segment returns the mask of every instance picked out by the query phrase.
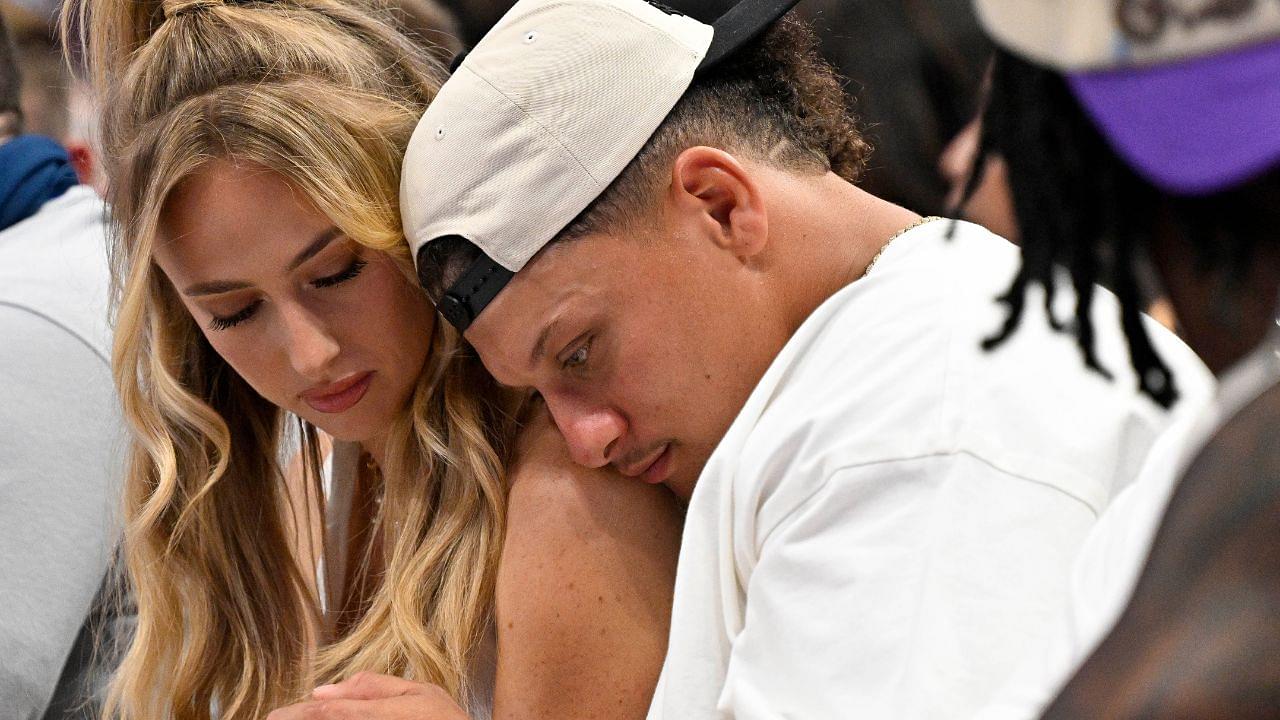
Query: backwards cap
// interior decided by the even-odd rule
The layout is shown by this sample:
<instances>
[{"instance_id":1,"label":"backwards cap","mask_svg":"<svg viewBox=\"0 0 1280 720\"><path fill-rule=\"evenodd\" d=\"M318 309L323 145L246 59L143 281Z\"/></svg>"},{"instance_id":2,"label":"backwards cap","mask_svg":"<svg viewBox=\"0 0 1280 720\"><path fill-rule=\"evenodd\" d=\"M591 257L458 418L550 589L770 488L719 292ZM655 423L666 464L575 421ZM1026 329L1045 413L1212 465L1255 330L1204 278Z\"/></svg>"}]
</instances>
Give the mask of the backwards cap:
<instances>
[{"instance_id":1,"label":"backwards cap","mask_svg":"<svg viewBox=\"0 0 1280 720\"><path fill-rule=\"evenodd\" d=\"M974 0L977 14L990 36L1009 51L1064 74L1072 92L1117 153L1148 181L1170 194L1194 196L1219 192L1246 182L1280 164L1280 0Z\"/></svg>"},{"instance_id":2,"label":"backwards cap","mask_svg":"<svg viewBox=\"0 0 1280 720\"><path fill-rule=\"evenodd\" d=\"M477 258L436 302L441 314L462 332L526 263L601 195L632 161L689 88L696 74L710 69L755 38L795 5L798 0L742 0L711 25L657 8L644 0L520 0L462 61L425 112L411 139L404 160L400 199L405 235L420 266L429 243L460 237L480 250Z\"/></svg>"}]
</instances>

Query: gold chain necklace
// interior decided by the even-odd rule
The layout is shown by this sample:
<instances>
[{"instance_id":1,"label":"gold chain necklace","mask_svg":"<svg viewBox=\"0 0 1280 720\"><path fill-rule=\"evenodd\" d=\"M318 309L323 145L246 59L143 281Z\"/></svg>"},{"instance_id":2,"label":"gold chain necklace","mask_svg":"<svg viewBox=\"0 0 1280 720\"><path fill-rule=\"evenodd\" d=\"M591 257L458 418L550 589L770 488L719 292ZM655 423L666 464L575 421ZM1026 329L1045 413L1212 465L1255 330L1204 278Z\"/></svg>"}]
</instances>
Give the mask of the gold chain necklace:
<instances>
[{"instance_id":1,"label":"gold chain necklace","mask_svg":"<svg viewBox=\"0 0 1280 720\"><path fill-rule=\"evenodd\" d=\"M906 233L911 231L925 224L933 221L943 219L937 216L929 216L921 219L896 233L889 238L885 242L873 257L866 267L861 277L864 278L868 276L873 268L877 263L888 248L894 241Z\"/></svg>"}]
</instances>

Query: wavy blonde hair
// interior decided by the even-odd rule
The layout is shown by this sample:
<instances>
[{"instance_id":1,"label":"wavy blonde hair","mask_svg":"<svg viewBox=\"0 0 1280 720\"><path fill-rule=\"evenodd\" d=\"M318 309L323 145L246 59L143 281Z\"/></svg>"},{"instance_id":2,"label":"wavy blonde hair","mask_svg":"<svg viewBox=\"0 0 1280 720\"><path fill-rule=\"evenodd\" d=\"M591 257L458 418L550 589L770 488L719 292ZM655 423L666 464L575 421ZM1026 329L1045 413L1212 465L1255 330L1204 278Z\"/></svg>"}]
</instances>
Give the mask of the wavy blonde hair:
<instances>
[{"instance_id":1,"label":"wavy blonde hair","mask_svg":"<svg viewBox=\"0 0 1280 720\"><path fill-rule=\"evenodd\" d=\"M514 429L514 399L503 394L449 328L440 323L411 401L392 428L379 521L386 570L373 580L362 615L342 637L319 637L318 601L295 560L294 511L279 459L286 422L284 413L258 396L212 349L151 257L163 208L170 192L215 158L261 165L285 177L354 241L392 255L407 273L413 271L398 212L399 168L411 131L443 78L439 65L393 27L379 8L322 0L278 0L225 4L212 0L87 0L63 9L63 33L74 37L103 96L103 133L113 213L112 262L116 288L115 380L133 436L125 483L125 566L138 609L138 628L113 682L104 715L123 718L257 718L304 695L316 682L332 682L363 669L438 683L464 703L467 698L465 667L489 620L504 522L505 496L502 473ZM303 465L313 491L320 481L315 429L303 426Z\"/></svg>"}]
</instances>

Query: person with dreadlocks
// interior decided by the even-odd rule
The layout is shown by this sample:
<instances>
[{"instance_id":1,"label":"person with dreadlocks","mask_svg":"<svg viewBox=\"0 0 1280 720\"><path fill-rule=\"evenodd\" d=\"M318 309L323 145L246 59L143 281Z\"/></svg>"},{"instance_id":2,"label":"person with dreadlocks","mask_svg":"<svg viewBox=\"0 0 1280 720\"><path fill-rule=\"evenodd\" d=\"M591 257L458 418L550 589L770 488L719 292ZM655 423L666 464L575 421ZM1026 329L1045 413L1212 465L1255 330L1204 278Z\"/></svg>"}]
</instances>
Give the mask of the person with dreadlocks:
<instances>
[{"instance_id":1,"label":"person with dreadlocks","mask_svg":"<svg viewBox=\"0 0 1280 720\"><path fill-rule=\"evenodd\" d=\"M1178 399L1180 380L1153 346L1138 313L1151 291L1163 291L1176 311L1182 335L1221 381L1213 404L1186 434L1153 457L1140 480L1123 492L1092 531L1074 565L1070 593L1058 633L979 717L983 720L1046 718L1276 718L1280 711L1280 500L1280 330L1277 326L1280 246L1273 238L1280 223L1280 4L1272 0L1184 3L1107 0L976 0L976 7L989 34L999 43L976 169L995 153L1005 158L1024 247L1022 266L1002 301L1009 311L1003 328L986 342L993 348L1013 339L1023 321L1031 286L1040 285L1051 304L1063 269L1077 292L1076 322L1058 327L1074 332L1086 365L1098 374L1113 373L1097 357L1090 289L1096 280L1116 288L1133 369L1143 391L1166 406Z\"/></svg>"}]
</instances>

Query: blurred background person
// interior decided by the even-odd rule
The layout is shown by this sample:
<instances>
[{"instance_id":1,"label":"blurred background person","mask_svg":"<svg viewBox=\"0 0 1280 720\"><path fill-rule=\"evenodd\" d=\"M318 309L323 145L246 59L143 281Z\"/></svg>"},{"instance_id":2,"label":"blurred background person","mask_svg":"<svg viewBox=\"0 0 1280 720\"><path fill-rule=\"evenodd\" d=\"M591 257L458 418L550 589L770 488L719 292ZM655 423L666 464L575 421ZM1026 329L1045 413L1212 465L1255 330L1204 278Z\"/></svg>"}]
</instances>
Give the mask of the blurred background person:
<instances>
[{"instance_id":1,"label":"blurred background person","mask_svg":"<svg viewBox=\"0 0 1280 720\"><path fill-rule=\"evenodd\" d=\"M0 0L0 16L4 16L13 44L13 59L25 80L21 90L21 102L24 112L24 126L27 132L51 137L66 149L80 182L91 186L101 195L105 189L105 178L101 170L97 136L98 112L90 85L81 74L72 71L64 59L53 22L59 4L45 0Z\"/></svg>"},{"instance_id":2,"label":"blurred background person","mask_svg":"<svg viewBox=\"0 0 1280 720\"><path fill-rule=\"evenodd\" d=\"M114 632L125 626L117 623L107 570L119 530L113 521L118 485L119 420L109 366L108 285L103 206L91 187L79 184L68 153L50 138L24 133L23 97L18 69L8 37L0 37L0 339L0 473L0 608L0 708L6 718L90 717L97 711L93 699L109 661L95 665L95 641L102 640L108 658Z\"/></svg>"},{"instance_id":3,"label":"blurred background person","mask_svg":"<svg viewBox=\"0 0 1280 720\"><path fill-rule=\"evenodd\" d=\"M976 166L995 153L1004 157L1024 247L1022 267L1003 299L1009 318L992 345L1017 332L1030 291L1105 280L1117 290L1132 364L1143 390L1166 405L1177 400L1182 377L1172 374L1138 319L1152 293L1164 293L1176 311L1182 336L1220 379L1216 398L1180 439L1155 456L1141 480L1121 495L1092 531L1074 566L1070 598L1053 642L1034 657L982 720L1028 720L1032 718L1276 718L1280 711L1280 446L1274 441L1280 428L1280 246L1274 237L1280 221L1280 2L1118 2L1114 0L976 0L985 24L999 44ZM1086 365L1107 374L1094 353L1089 297L1082 295L1072 321L1060 325L1075 335Z\"/></svg>"}]
</instances>

